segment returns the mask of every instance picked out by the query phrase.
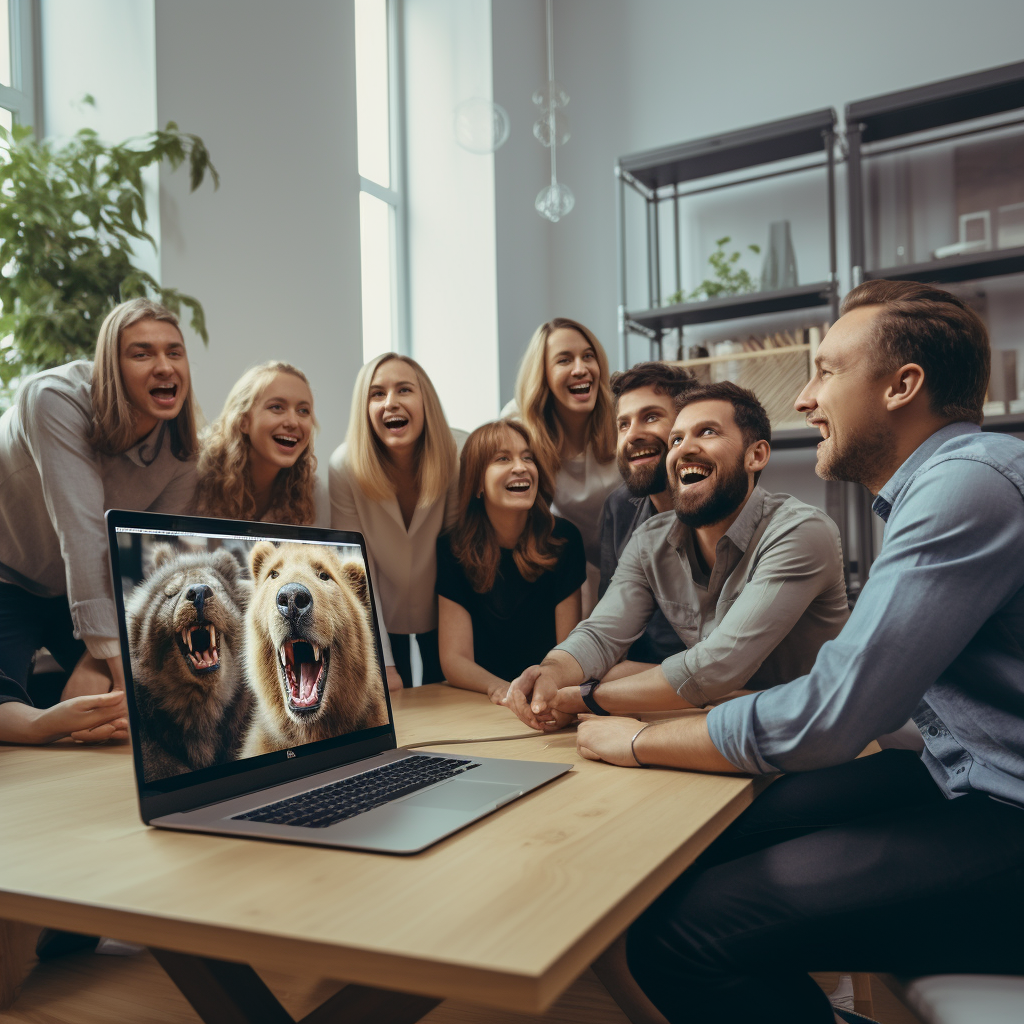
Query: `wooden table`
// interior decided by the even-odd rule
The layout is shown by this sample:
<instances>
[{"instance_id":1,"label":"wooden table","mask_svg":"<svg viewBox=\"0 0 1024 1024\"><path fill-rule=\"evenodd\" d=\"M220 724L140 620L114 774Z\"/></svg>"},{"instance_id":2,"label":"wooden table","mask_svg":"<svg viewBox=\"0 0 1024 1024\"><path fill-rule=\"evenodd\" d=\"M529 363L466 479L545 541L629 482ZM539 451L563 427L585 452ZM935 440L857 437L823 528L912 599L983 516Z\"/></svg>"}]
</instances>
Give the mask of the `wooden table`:
<instances>
[{"instance_id":1,"label":"wooden table","mask_svg":"<svg viewBox=\"0 0 1024 1024\"><path fill-rule=\"evenodd\" d=\"M123 939L149 946L205 1021L286 1024L291 1019L254 972L261 967L347 981L348 985L305 1020L309 1024L330 1020L416 1021L446 996L519 1011L542 1012L751 801L755 784L748 778L623 769L587 761L576 755L574 731L509 740L429 749L482 756L573 762L575 770L418 855L401 857L156 830L140 824L128 747L0 747L0 918ZM482 696L440 685L402 692L394 701L399 742L521 734L526 730L507 710L493 706Z\"/></svg>"}]
</instances>

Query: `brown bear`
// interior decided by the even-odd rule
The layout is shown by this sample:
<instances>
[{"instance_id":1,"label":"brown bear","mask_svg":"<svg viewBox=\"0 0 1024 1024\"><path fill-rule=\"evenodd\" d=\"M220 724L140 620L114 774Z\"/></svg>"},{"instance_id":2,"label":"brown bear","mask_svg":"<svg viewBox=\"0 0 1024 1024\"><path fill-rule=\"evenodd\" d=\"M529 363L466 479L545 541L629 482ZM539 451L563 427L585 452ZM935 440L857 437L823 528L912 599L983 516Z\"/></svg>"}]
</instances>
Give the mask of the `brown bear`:
<instances>
[{"instance_id":1,"label":"brown bear","mask_svg":"<svg viewBox=\"0 0 1024 1024\"><path fill-rule=\"evenodd\" d=\"M253 701L242 681L243 663L242 653L244 613L253 589L237 559L226 549L201 554L180 554L167 544L155 548L153 571L132 592L126 606L127 629L136 703L139 711L144 777L150 781L235 760L247 729Z\"/></svg>"},{"instance_id":2,"label":"brown bear","mask_svg":"<svg viewBox=\"0 0 1024 1024\"><path fill-rule=\"evenodd\" d=\"M265 540L254 546L249 557L255 592L246 617L247 681L256 698L256 710L240 756L246 757L288 748L386 724L388 713L370 620L370 608L365 569L359 561L343 561L332 548L300 543L273 544Z\"/></svg>"}]
</instances>

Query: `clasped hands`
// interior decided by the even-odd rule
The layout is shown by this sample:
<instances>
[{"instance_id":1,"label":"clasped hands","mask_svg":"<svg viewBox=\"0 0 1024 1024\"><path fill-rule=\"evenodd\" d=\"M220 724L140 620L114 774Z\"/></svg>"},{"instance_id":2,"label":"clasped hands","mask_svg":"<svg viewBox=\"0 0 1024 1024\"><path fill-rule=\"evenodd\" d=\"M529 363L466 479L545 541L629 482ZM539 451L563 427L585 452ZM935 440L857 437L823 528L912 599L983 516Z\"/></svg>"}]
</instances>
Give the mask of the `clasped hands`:
<instances>
[{"instance_id":1,"label":"clasped hands","mask_svg":"<svg viewBox=\"0 0 1024 1024\"><path fill-rule=\"evenodd\" d=\"M578 717L577 748L580 754L590 760L598 760L625 767L639 767L631 744L640 727L637 719L628 717L596 716L588 713L580 695L580 685L558 686L561 674L556 667L543 664L528 668L510 684L504 702L526 725L543 732L552 732L564 727Z\"/></svg>"}]
</instances>

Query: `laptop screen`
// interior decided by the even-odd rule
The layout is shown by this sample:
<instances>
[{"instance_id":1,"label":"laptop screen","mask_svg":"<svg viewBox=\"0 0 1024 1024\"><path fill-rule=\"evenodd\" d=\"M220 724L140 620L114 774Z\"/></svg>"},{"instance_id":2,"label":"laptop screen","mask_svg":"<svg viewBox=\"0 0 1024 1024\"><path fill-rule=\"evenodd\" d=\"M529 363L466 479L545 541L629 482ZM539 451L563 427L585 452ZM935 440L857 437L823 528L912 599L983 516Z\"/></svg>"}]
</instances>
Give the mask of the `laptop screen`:
<instances>
[{"instance_id":1,"label":"laptop screen","mask_svg":"<svg viewBox=\"0 0 1024 1024\"><path fill-rule=\"evenodd\" d=\"M233 764L238 770L284 756L291 758L338 745L338 740L372 737L390 728L389 704L365 561L360 545L281 538L282 528L246 525L247 534L146 529L116 525L117 557L143 781L148 784L201 772L206 778Z\"/></svg>"}]
</instances>

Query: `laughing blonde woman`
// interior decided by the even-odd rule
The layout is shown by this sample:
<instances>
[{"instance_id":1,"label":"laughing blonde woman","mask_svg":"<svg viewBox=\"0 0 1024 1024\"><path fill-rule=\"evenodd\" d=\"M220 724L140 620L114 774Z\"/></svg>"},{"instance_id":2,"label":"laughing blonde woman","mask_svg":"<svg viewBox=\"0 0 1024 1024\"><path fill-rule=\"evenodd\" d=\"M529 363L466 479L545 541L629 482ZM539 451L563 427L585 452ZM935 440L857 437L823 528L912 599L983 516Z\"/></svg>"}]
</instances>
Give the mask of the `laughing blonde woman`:
<instances>
[{"instance_id":1,"label":"laughing blonde woman","mask_svg":"<svg viewBox=\"0 0 1024 1024\"><path fill-rule=\"evenodd\" d=\"M466 436L450 430L434 387L422 367L409 357L387 352L363 366L355 382L347 440L333 453L330 463L330 491L333 529L358 531L364 535L371 560L371 574L382 610L397 668L388 674L391 687L412 686L411 637L415 635L422 662L424 684L444 679L437 650L436 541L442 530L452 524L456 516L458 476L458 442Z\"/></svg>"},{"instance_id":2,"label":"laughing blonde woman","mask_svg":"<svg viewBox=\"0 0 1024 1024\"><path fill-rule=\"evenodd\" d=\"M581 323L567 318L555 318L536 329L520 365L516 383L515 400L502 413L520 417L533 438L536 455L553 479L551 511L573 523L582 535L588 566L588 579L583 596L584 616L596 604L599 579L601 523L604 501L622 483L615 460L615 426L614 401L609 388L609 368L606 353L595 335Z\"/></svg>"}]
</instances>

